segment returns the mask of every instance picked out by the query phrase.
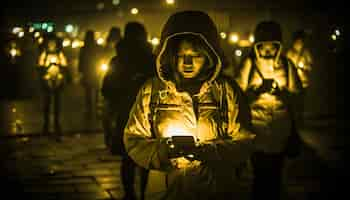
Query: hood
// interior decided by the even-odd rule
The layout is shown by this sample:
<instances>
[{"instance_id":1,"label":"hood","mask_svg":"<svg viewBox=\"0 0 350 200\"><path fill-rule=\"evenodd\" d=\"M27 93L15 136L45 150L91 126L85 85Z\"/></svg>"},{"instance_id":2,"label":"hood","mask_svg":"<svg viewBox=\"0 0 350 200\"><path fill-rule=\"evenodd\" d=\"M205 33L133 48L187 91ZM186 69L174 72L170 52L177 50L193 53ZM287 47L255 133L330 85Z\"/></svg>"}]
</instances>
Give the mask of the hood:
<instances>
[{"instance_id":1,"label":"hood","mask_svg":"<svg viewBox=\"0 0 350 200\"><path fill-rule=\"evenodd\" d=\"M164 26L161 35L160 44L158 48L156 64L158 77L169 86L174 84L172 77L174 72L169 65L164 64L165 59L168 55L174 48L172 44L175 39L185 35L192 35L201 39L207 46L210 51L211 58L214 62L214 66L210 69L205 81L208 83L212 82L219 74L221 70L224 57L223 52L220 47L220 40L218 34L217 29L214 23L210 17L205 13L201 11L182 11L170 16L168 20Z\"/></svg>"}]
</instances>

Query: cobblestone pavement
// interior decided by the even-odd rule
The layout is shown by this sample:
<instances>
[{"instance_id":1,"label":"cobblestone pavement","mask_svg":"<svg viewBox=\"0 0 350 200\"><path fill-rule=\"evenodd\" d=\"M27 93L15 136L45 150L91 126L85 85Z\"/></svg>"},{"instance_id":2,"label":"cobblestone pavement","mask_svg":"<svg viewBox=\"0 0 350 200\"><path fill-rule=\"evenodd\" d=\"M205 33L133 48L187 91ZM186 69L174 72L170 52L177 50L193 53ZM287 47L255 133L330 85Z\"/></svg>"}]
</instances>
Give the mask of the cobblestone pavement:
<instances>
[{"instance_id":1,"label":"cobblestone pavement","mask_svg":"<svg viewBox=\"0 0 350 200\"><path fill-rule=\"evenodd\" d=\"M13 197L23 197L27 199L43 199L47 200L56 199L102 200L113 199L121 199L123 195L119 172L120 166L120 156L112 155L106 150L103 140L103 134L99 132L95 133L85 133L67 134L63 136L63 142L58 142L53 138L46 136L16 137L2 137L0 143L0 149L1 163L0 174L2 177L4 190L10 197L6 199L14 199ZM295 199L301 200L318 199L327 192L320 192L326 188L328 193L334 191L328 187L332 185L336 188L336 183L328 182L336 179L331 172L332 167L322 163L329 163L331 159L325 162L322 156L316 154L309 147L304 149L303 154L296 159L287 161L286 180L286 199L290 200ZM251 174L248 169L243 175L241 193L238 195L241 200L249 199L249 186L251 182ZM333 156L332 164L339 158Z\"/></svg>"}]
</instances>

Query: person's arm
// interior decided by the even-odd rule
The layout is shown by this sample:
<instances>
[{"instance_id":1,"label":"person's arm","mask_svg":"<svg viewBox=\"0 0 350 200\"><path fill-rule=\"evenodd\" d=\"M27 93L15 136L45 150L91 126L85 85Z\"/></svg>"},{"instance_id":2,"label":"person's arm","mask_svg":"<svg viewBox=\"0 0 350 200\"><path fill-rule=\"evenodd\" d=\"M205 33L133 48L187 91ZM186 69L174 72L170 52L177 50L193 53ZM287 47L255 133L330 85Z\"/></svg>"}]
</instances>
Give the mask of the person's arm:
<instances>
[{"instance_id":1,"label":"person's arm","mask_svg":"<svg viewBox=\"0 0 350 200\"><path fill-rule=\"evenodd\" d=\"M165 138L160 138L154 137L151 131L151 127L149 119L150 107L150 98L152 86L152 80L148 80L145 84L140 90L138 94L135 102L131 110L127 124L124 130L124 134L123 138L126 150L129 156L140 166L147 169L167 170L171 165L168 156L168 145Z\"/></svg>"},{"instance_id":2,"label":"person's arm","mask_svg":"<svg viewBox=\"0 0 350 200\"><path fill-rule=\"evenodd\" d=\"M242 67L241 65L240 69L235 77L235 79L236 81L243 91L246 91L248 89L249 85L249 75L252 68L252 62L253 62L251 58L249 57L247 57L242 63Z\"/></svg>"},{"instance_id":3,"label":"person's arm","mask_svg":"<svg viewBox=\"0 0 350 200\"><path fill-rule=\"evenodd\" d=\"M242 97L236 87L237 86L230 86L226 85L227 89L228 113L228 125L227 132L224 137L220 137L215 140L211 141L207 144L202 146L199 154L199 158L210 165L218 165L218 162L224 162L232 166L236 166L240 165L244 161L248 160L251 154L254 150L254 142L255 134L252 133L250 123L250 115L249 110L243 99L238 99Z\"/></svg>"}]
</instances>

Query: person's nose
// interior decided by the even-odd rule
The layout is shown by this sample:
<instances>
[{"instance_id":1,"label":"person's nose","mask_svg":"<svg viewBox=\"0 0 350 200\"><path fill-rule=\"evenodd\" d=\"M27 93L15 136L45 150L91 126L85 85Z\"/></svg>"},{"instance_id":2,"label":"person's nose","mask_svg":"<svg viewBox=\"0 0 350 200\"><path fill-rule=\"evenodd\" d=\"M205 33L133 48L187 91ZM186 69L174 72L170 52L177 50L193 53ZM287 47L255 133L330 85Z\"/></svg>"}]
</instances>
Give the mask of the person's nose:
<instances>
[{"instance_id":1,"label":"person's nose","mask_svg":"<svg viewBox=\"0 0 350 200\"><path fill-rule=\"evenodd\" d=\"M192 65L193 63L193 57L189 55L185 55L184 58L184 65Z\"/></svg>"}]
</instances>

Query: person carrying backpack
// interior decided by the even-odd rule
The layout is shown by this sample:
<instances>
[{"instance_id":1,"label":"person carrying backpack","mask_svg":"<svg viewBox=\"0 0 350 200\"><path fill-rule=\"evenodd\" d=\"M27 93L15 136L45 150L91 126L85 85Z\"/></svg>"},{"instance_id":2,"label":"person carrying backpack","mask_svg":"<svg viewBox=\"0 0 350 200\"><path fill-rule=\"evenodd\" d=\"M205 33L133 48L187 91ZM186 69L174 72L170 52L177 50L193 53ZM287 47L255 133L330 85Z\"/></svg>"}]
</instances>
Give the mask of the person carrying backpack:
<instances>
[{"instance_id":1,"label":"person carrying backpack","mask_svg":"<svg viewBox=\"0 0 350 200\"><path fill-rule=\"evenodd\" d=\"M282 189L282 175L284 167L284 162L287 157L292 158L296 157L301 151L301 139L297 131L299 118L298 103L302 86L295 67L290 60L282 54L282 32L280 24L274 21L263 21L256 25L254 34L255 40L252 53L244 60L237 76L235 77L237 82L245 93L251 113L252 123L253 129L256 134L256 150L252 156L253 176L252 200L261 199L262 196L272 200L276 200L281 199ZM268 180L269 184L266 184Z\"/></svg>"},{"instance_id":2,"label":"person carrying backpack","mask_svg":"<svg viewBox=\"0 0 350 200\"><path fill-rule=\"evenodd\" d=\"M240 108L239 87L220 76L222 65L223 55L219 42L219 37L215 24L207 14L201 11L182 11L171 16L163 27L156 65L157 76L147 81L140 89L131 111L124 133L124 142L127 153L138 165L148 170L148 177L145 192L145 199L203 199L233 199L235 195L235 168L248 159L253 148L254 134L249 131L249 127L245 127L246 121L241 122L239 118L242 114Z\"/></svg>"},{"instance_id":3,"label":"person carrying backpack","mask_svg":"<svg viewBox=\"0 0 350 200\"><path fill-rule=\"evenodd\" d=\"M135 169L140 169L142 175L146 176L147 174L142 168L138 168L131 158L126 153L122 139L123 137L123 130L126 124L132 104L136 97L138 90L147 79L153 76L153 71L155 63L155 58L153 54L151 45L147 41L147 33L145 28L140 22L128 22L125 27L124 38L118 42L116 46L117 56L113 57L109 64L110 68L104 78L101 91L105 101L105 110L103 120L103 124L105 140L105 144L112 154L118 154L122 156L121 174L121 178L125 193L124 200L131 200L136 199L136 194L134 189L135 173Z\"/></svg>"}]
</instances>

